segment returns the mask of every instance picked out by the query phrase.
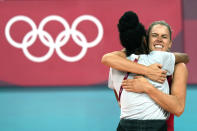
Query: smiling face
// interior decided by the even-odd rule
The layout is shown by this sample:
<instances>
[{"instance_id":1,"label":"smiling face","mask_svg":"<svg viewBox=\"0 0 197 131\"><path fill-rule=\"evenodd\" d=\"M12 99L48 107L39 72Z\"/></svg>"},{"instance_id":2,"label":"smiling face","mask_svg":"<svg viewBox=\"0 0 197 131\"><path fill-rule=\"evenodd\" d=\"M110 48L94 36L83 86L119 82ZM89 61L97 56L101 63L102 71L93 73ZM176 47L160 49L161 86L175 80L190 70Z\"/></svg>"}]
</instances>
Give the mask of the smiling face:
<instances>
[{"instance_id":1,"label":"smiling face","mask_svg":"<svg viewBox=\"0 0 197 131\"><path fill-rule=\"evenodd\" d=\"M168 29L165 25L157 24L158 25L154 25L150 31L149 34L149 49L152 51L167 51L171 48L172 42L170 38L170 33Z\"/></svg>"}]
</instances>

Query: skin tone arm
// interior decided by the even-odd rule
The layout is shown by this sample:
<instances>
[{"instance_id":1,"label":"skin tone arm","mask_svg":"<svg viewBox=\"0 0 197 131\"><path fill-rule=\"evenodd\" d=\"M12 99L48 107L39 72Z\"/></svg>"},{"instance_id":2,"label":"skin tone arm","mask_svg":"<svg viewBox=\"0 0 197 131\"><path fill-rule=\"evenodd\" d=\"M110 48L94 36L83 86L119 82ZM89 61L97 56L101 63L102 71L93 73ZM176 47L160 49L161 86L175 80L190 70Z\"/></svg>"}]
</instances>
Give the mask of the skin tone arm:
<instances>
[{"instance_id":1,"label":"skin tone arm","mask_svg":"<svg viewBox=\"0 0 197 131\"><path fill-rule=\"evenodd\" d=\"M175 60L176 65L178 63L184 62L182 63L188 63L189 62L189 58L187 54L186 53L182 53L174 52L175 57L176 61Z\"/></svg>"},{"instance_id":2,"label":"skin tone arm","mask_svg":"<svg viewBox=\"0 0 197 131\"><path fill-rule=\"evenodd\" d=\"M104 64L113 68L121 71L134 73L146 76L147 77L152 80L157 82L162 83L165 81L166 75L166 71L162 70L161 69L162 65L158 64L157 63L152 65L148 66L141 65L126 59L125 60L126 56L125 53L122 49L122 51L115 51L104 55L102 58L101 62ZM187 54L183 53L174 53L175 57L175 63L179 63L182 62L187 63L189 62L189 58Z\"/></svg>"},{"instance_id":3,"label":"skin tone arm","mask_svg":"<svg viewBox=\"0 0 197 131\"><path fill-rule=\"evenodd\" d=\"M121 71L134 73L143 75L154 81L156 81L162 83L165 81L166 77L166 71L162 70L161 69L162 65L160 64L154 64L150 66L146 66L133 62L124 58L126 58L125 52L123 51L115 51L104 55L102 58L101 62L106 65L113 68Z\"/></svg>"},{"instance_id":4,"label":"skin tone arm","mask_svg":"<svg viewBox=\"0 0 197 131\"><path fill-rule=\"evenodd\" d=\"M171 95L170 95L163 93L156 88L151 84L143 77L137 77L134 79L132 79L124 80L122 84L124 89L127 91L139 93L145 93L149 95L154 101L164 109L177 116L179 116L183 113L185 106L186 88L187 81L188 75L188 71L185 64L184 63L180 63L175 66L175 70L174 74L173 79L171 90Z\"/></svg>"}]
</instances>

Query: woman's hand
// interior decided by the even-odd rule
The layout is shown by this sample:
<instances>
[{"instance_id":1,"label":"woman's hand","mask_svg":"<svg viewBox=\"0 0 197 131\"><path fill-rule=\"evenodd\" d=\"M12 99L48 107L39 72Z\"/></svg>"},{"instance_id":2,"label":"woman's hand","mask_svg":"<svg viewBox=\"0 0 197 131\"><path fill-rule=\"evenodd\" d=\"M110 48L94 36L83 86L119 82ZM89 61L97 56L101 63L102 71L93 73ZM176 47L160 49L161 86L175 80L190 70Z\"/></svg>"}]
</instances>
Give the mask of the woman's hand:
<instances>
[{"instance_id":1,"label":"woman's hand","mask_svg":"<svg viewBox=\"0 0 197 131\"><path fill-rule=\"evenodd\" d=\"M153 85L149 83L147 79L142 76L135 76L134 79L130 79L124 80L123 79L122 86L125 90L129 92L142 93L146 93L149 88L152 87L153 87Z\"/></svg>"},{"instance_id":2,"label":"woman's hand","mask_svg":"<svg viewBox=\"0 0 197 131\"><path fill-rule=\"evenodd\" d=\"M156 64L153 64L149 66L148 65L148 70L146 74L144 75L147 77L152 80L157 82L162 83L166 80L166 75L167 71L161 69L162 67L162 65L160 64L154 63Z\"/></svg>"}]
</instances>

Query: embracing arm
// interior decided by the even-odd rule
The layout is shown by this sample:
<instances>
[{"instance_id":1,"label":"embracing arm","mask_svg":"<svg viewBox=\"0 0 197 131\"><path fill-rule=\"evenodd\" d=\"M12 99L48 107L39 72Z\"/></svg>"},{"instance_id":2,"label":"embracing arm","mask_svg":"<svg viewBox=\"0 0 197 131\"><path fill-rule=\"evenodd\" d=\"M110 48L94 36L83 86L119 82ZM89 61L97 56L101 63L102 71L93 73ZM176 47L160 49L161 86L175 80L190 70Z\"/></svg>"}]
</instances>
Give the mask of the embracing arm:
<instances>
[{"instance_id":1,"label":"embracing arm","mask_svg":"<svg viewBox=\"0 0 197 131\"><path fill-rule=\"evenodd\" d=\"M181 63L180 63L176 65L173 79L171 91L171 95L168 95L163 93L157 89L155 88L149 88L151 89L147 91L147 94L157 103L166 110L176 115L176 116L180 116L183 113L185 105L186 89L187 80L188 76L188 72L186 67L185 64Z\"/></svg>"},{"instance_id":2,"label":"embracing arm","mask_svg":"<svg viewBox=\"0 0 197 131\"><path fill-rule=\"evenodd\" d=\"M176 65L175 68L174 76L171 89L171 94L174 98L175 104L174 106L176 107L174 110L175 113L174 114L178 116L180 116L184 111L185 106L186 92L187 83L188 75L188 71L186 65L184 63L180 63Z\"/></svg>"},{"instance_id":3,"label":"embracing arm","mask_svg":"<svg viewBox=\"0 0 197 131\"><path fill-rule=\"evenodd\" d=\"M123 81L122 85L125 90L140 93L146 93L159 105L164 109L177 116L179 116L183 113L185 105L186 89L187 80L188 76L188 72L185 64L184 63L180 63L176 65L173 80L171 90L171 95L166 94L162 92L156 88L151 84L143 77L135 79L130 79Z\"/></svg>"},{"instance_id":4,"label":"embracing arm","mask_svg":"<svg viewBox=\"0 0 197 131\"><path fill-rule=\"evenodd\" d=\"M189 61L189 56L185 53L181 53L175 52L173 53L175 56L175 63L179 63L183 62L184 63L188 63Z\"/></svg>"},{"instance_id":5,"label":"embracing arm","mask_svg":"<svg viewBox=\"0 0 197 131\"><path fill-rule=\"evenodd\" d=\"M126 53L125 55L124 51L113 51L115 52L108 53L103 56L101 62L106 65L115 69L126 72L130 72L139 74L144 75L145 75L147 71L148 73L148 70L146 66L142 65L136 63L131 61L131 60L126 59Z\"/></svg>"},{"instance_id":6,"label":"embracing arm","mask_svg":"<svg viewBox=\"0 0 197 131\"><path fill-rule=\"evenodd\" d=\"M124 51L113 51L115 52L108 53L103 56L101 62L106 65L113 68L121 71L134 73L137 74L144 75L152 80L162 83L164 82L166 75L166 71L159 69L163 66L159 64L154 64L150 66L145 66L134 62L127 59Z\"/></svg>"}]
</instances>

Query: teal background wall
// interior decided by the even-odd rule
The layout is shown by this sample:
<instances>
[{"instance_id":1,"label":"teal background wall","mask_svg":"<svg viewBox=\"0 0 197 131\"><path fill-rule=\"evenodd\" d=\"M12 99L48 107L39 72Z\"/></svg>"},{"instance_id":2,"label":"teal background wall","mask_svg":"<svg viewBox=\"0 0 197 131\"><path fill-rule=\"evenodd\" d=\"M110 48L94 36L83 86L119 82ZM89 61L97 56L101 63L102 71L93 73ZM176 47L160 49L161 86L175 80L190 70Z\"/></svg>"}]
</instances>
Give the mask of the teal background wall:
<instances>
[{"instance_id":1,"label":"teal background wall","mask_svg":"<svg viewBox=\"0 0 197 131\"><path fill-rule=\"evenodd\" d=\"M94 131L115 131L119 121L119 117L120 111L115 99L115 97L112 90L109 89L105 86L94 86L92 87L74 87L59 87L53 88L49 87L35 88L24 88L18 87L0 88L0 101L1 105L0 110L0 131L85 131L89 130ZM197 119L197 103L196 105L197 93L197 85L189 85L187 89L186 107L184 112L179 118L175 117L175 131L196 131L197 129L196 125Z\"/></svg>"}]
</instances>

